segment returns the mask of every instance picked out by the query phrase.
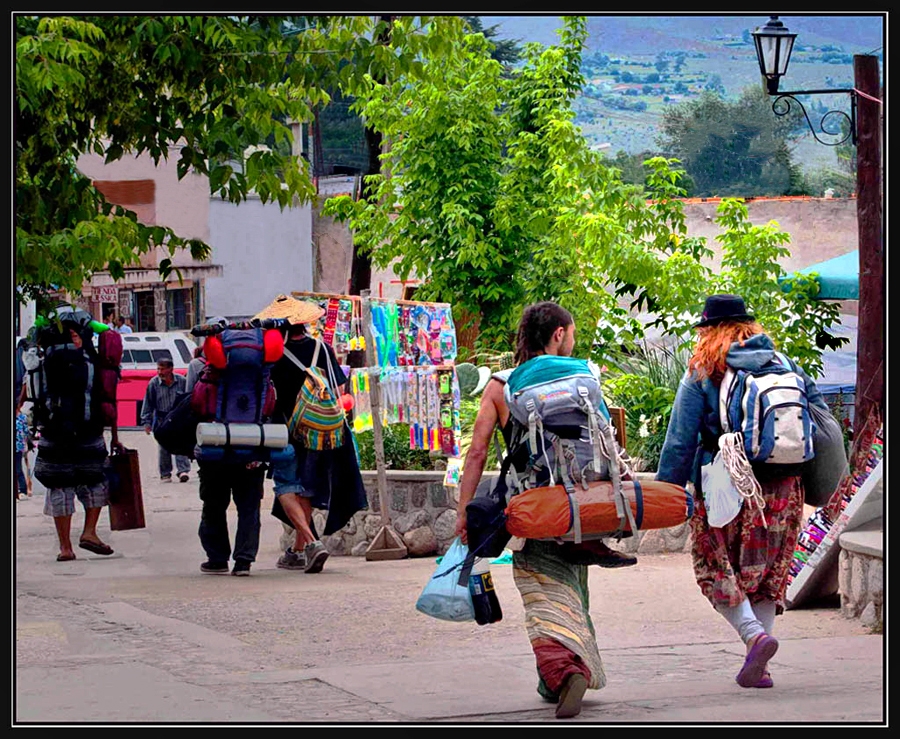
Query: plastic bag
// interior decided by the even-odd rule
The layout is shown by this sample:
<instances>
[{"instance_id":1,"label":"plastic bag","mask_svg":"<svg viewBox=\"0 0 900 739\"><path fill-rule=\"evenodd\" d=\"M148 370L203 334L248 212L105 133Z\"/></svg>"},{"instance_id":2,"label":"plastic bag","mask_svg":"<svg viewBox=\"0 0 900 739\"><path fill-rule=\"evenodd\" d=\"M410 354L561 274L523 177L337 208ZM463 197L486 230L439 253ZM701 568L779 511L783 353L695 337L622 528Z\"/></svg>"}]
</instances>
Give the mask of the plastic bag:
<instances>
[{"instance_id":1,"label":"plastic bag","mask_svg":"<svg viewBox=\"0 0 900 739\"><path fill-rule=\"evenodd\" d=\"M468 553L468 547L462 543L460 538L456 537L439 563L416 602L416 610L438 619L455 622L474 621L475 617L472 599L467 585L459 585L459 574Z\"/></svg>"},{"instance_id":2,"label":"plastic bag","mask_svg":"<svg viewBox=\"0 0 900 739\"><path fill-rule=\"evenodd\" d=\"M718 528L727 525L739 514L744 498L734 485L729 471L725 463L723 455L720 450L716 455L712 462L701 467L701 475L702 493L707 513L707 519L710 526Z\"/></svg>"}]
</instances>

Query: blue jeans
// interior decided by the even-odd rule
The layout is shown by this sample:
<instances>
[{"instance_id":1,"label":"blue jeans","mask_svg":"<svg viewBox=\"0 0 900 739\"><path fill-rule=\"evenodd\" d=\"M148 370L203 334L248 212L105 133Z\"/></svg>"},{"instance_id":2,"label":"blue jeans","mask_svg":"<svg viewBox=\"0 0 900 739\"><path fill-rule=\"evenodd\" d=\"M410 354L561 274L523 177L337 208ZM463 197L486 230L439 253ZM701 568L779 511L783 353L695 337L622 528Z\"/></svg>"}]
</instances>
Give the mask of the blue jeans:
<instances>
[{"instance_id":1,"label":"blue jeans","mask_svg":"<svg viewBox=\"0 0 900 739\"><path fill-rule=\"evenodd\" d=\"M191 469L191 461L189 457L182 455L172 455L160 445L158 448L158 463L160 476L163 477L171 476L173 467L172 458L174 456L175 460L175 464L178 474L185 473L189 473Z\"/></svg>"},{"instance_id":2,"label":"blue jeans","mask_svg":"<svg viewBox=\"0 0 900 739\"><path fill-rule=\"evenodd\" d=\"M227 563L232 554L226 512L233 497L238 518L233 551L235 561L241 559L254 562L258 551L261 525L260 508L263 492L264 468L247 469L244 464L198 461L201 499L203 504L198 534L203 548L211 562Z\"/></svg>"},{"instance_id":3,"label":"blue jeans","mask_svg":"<svg viewBox=\"0 0 900 739\"><path fill-rule=\"evenodd\" d=\"M14 466L16 485L16 492L19 494L27 494L27 481L24 469L24 452L14 451Z\"/></svg>"}]
</instances>

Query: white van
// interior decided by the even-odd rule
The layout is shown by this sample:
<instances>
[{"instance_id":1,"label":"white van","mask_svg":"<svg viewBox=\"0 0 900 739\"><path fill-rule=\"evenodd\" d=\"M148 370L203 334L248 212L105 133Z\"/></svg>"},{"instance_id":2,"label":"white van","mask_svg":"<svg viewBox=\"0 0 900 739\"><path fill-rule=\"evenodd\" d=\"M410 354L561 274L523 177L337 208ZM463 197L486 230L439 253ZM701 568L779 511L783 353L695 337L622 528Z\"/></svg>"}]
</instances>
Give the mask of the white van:
<instances>
[{"instance_id":1,"label":"white van","mask_svg":"<svg viewBox=\"0 0 900 739\"><path fill-rule=\"evenodd\" d=\"M121 366L123 370L138 369L156 370L158 359L171 359L175 369L186 369L198 344L188 332L136 332L129 334L122 334L123 354Z\"/></svg>"}]
</instances>

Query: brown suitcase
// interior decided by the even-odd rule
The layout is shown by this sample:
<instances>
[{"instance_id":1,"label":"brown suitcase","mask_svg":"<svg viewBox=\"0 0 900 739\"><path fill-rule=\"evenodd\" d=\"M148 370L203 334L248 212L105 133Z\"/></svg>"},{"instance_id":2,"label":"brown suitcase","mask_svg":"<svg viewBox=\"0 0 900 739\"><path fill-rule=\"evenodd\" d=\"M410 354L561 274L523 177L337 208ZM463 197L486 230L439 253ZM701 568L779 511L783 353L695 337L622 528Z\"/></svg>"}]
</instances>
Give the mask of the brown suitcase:
<instances>
[{"instance_id":1,"label":"brown suitcase","mask_svg":"<svg viewBox=\"0 0 900 739\"><path fill-rule=\"evenodd\" d=\"M145 523L139 462L137 450L124 448L119 453L114 449L109 458L111 464L109 513L111 530L118 531L145 528Z\"/></svg>"}]
</instances>

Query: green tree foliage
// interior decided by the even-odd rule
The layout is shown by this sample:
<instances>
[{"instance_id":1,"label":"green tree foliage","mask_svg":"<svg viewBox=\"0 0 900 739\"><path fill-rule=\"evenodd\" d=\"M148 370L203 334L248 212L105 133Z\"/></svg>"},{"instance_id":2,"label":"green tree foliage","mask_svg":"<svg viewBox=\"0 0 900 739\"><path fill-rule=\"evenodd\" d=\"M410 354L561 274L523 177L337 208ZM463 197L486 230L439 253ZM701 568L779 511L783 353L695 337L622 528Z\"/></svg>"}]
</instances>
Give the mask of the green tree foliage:
<instances>
[{"instance_id":1,"label":"green tree foliage","mask_svg":"<svg viewBox=\"0 0 900 739\"><path fill-rule=\"evenodd\" d=\"M480 16L462 16L469 27L471 33L482 33L493 46L490 54L493 59L499 62L508 70L520 61L522 53L521 39L497 39L499 25L495 24L485 28Z\"/></svg>"},{"instance_id":2,"label":"green tree foliage","mask_svg":"<svg viewBox=\"0 0 900 739\"><path fill-rule=\"evenodd\" d=\"M580 61L585 35L584 18L566 17L556 46L525 45L525 60L510 78L504 78L483 36L467 34L450 19L441 34L444 45L441 54L423 53L421 73L415 81L403 75L384 85L373 84L358 98L359 110L389 141L382 174L371 180L378 197L357 203L345 196L327 200L324 212L346 220L381 268L392 264L402 279L413 273L427 280L416 297L451 302L461 314L480 318L479 351L507 350L523 305L540 300L557 300L573 313L578 327L576 353L602 359L608 347L632 344L644 333L628 307L653 313L662 331L684 337L700 312L706 295L727 288L745 292L749 305L778 329L777 317L796 314L795 335L780 332L785 350L799 358L816 358L815 328L829 325L836 311L813 302L814 281L800 277L789 294L781 292L777 282L782 246L790 238L775 226L751 227L739 200L729 201L720 213L726 269L718 276L709 268L712 252L704 239L687 237L682 201L684 173L672 168L678 161L657 157L645 161L644 185L624 183L621 172L591 148L573 120L572 104L583 84Z\"/></svg>"},{"instance_id":3,"label":"green tree foliage","mask_svg":"<svg viewBox=\"0 0 900 739\"><path fill-rule=\"evenodd\" d=\"M775 116L771 108L771 101L761 88L747 88L738 100L729 103L718 93L707 90L697 99L664 110L657 144L666 156L677 158L694 182L694 195L699 197L750 196L777 196L797 193L801 180L799 168L792 162L790 144L798 135L799 112L793 111L784 116Z\"/></svg>"},{"instance_id":4,"label":"green tree foliage","mask_svg":"<svg viewBox=\"0 0 900 739\"><path fill-rule=\"evenodd\" d=\"M420 53L418 27L429 19L406 17L396 24L395 47L381 50L370 41L374 26L369 16L316 16L314 20L297 16L169 16L107 15L70 17L18 15L15 20L16 42L15 170L16 174L16 283L23 298L40 295L55 287L78 293L91 272L108 269L115 279L142 254L157 246L166 246L170 256L185 247L198 259L209 255L208 245L176 234L170 227L141 225L132 211L111 205L75 167L79 155L94 152L110 163L127 155L148 155L158 162L176 146L178 177L194 171L208 178L211 192L237 204L253 190L263 202L276 201L282 208L315 195L305 162L291 156L289 120L310 121L312 107L329 101L327 90L338 86L350 94L373 74L410 73ZM243 160L245 148L268 143ZM170 258L159 264L163 275L172 270Z\"/></svg>"}]
</instances>

